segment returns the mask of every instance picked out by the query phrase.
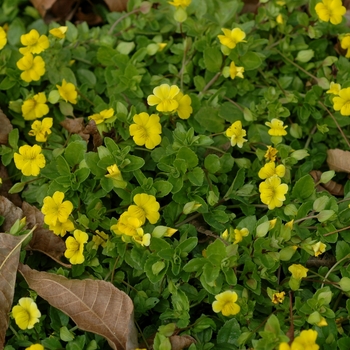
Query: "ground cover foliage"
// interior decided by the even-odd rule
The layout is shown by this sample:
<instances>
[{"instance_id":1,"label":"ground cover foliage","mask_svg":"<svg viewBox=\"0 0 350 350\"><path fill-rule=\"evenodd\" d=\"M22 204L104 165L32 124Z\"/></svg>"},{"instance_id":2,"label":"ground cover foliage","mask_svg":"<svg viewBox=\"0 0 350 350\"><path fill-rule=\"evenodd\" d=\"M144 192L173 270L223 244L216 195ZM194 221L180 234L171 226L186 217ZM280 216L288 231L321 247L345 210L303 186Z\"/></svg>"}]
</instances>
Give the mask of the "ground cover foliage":
<instances>
[{"instance_id":1,"label":"ground cover foliage","mask_svg":"<svg viewBox=\"0 0 350 350\"><path fill-rule=\"evenodd\" d=\"M0 342L7 350L21 348L38 349L204 349L307 350L349 348L350 236L349 128L350 122L350 33L341 1L261 0L255 13L243 11L243 1L207 0L142 1L130 0L124 13L101 12L104 24L91 28L85 23L45 23L29 2L3 1L0 17L0 137L1 172L0 222Z\"/></svg>"}]
</instances>

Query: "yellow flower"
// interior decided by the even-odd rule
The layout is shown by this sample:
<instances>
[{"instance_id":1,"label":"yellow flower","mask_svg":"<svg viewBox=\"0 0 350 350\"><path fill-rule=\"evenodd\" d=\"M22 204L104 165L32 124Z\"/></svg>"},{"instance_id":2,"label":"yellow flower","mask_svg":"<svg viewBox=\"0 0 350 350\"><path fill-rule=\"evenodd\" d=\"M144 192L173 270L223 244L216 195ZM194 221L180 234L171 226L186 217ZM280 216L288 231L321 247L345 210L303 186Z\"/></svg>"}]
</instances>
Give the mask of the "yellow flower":
<instances>
[{"instance_id":1,"label":"yellow flower","mask_svg":"<svg viewBox=\"0 0 350 350\"><path fill-rule=\"evenodd\" d=\"M274 219L270 220L269 221L269 230L273 229L275 227L277 220L277 218Z\"/></svg>"},{"instance_id":2,"label":"yellow flower","mask_svg":"<svg viewBox=\"0 0 350 350\"><path fill-rule=\"evenodd\" d=\"M26 348L25 350L44 350L44 347L40 344L32 344L31 346Z\"/></svg>"},{"instance_id":3,"label":"yellow flower","mask_svg":"<svg viewBox=\"0 0 350 350\"><path fill-rule=\"evenodd\" d=\"M89 120L93 119L97 125L102 123L111 118L114 116L114 109L112 108L108 109L107 111L107 109L103 110L100 112L96 114L94 114L88 117Z\"/></svg>"},{"instance_id":4,"label":"yellow flower","mask_svg":"<svg viewBox=\"0 0 350 350\"><path fill-rule=\"evenodd\" d=\"M346 116L350 115L350 86L349 88L345 88L340 90L339 92L339 96L334 97L333 100L333 107L335 111L340 111L341 115Z\"/></svg>"},{"instance_id":5,"label":"yellow flower","mask_svg":"<svg viewBox=\"0 0 350 350\"><path fill-rule=\"evenodd\" d=\"M321 317L321 319L316 325L319 327L323 327L328 325L327 320L323 317Z\"/></svg>"},{"instance_id":6,"label":"yellow flower","mask_svg":"<svg viewBox=\"0 0 350 350\"><path fill-rule=\"evenodd\" d=\"M234 79L236 76L243 79L244 77L243 75L244 71L244 67L237 67L233 61L232 61L229 68L229 71L231 79Z\"/></svg>"},{"instance_id":7,"label":"yellow flower","mask_svg":"<svg viewBox=\"0 0 350 350\"><path fill-rule=\"evenodd\" d=\"M46 103L47 99L46 98L45 93L41 92L31 98L24 101L22 107L21 107L23 118L28 121L40 118L49 113L49 108Z\"/></svg>"},{"instance_id":8,"label":"yellow flower","mask_svg":"<svg viewBox=\"0 0 350 350\"><path fill-rule=\"evenodd\" d=\"M174 100L178 102L178 106L175 110L180 118L183 119L188 119L190 116L193 110L191 106L191 99L189 95L185 95L181 92L179 92L174 98Z\"/></svg>"},{"instance_id":9,"label":"yellow flower","mask_svg":"<svg viewBox=\"0 0 350 350\"><path fill-rule=\"evenodd\" d=\"M325 92L328 94L339 95L339 93L341 89L341 85L339 84L337 84L333 82L331 82L330 85L330 89L327 91ZM350 41L349 39L349 43L350 44ZM349 44L349 47L350 47L350 45ZM350 39L350 35L349 38Z\"/></svg>"},{"instance_id":10,"label":"yellow flower","mask_svg":"<svg viewBox=\"0 0 350 350\"><path fill-rule=\"evenodd\" d=\"M285 129L287 128L287 126L283 126L284 123L283 122L275 118L270 121L272 122L267 122L264 124L271 128L268 130L269 135L274 136L283 136L287 135L287 133Z\"/></svg>"},{"instance_id":11,"label":"yellow flower","mask_svg":"<svg viewBox=\"0 0 350 350\"><path fill-rule=\"evenodd\" d=\"M107 241L109 236L104 232L102 231L97 230L96 229L95 234L92 239L92 240L94 243L93 247L92 245L92 249L93 249L97 250L100 245L104 248L105 246L106 248Z\"/></svg>"},{"instance_id":12,"label":"yellow flower","mask_svg":"<svg viewBox=\"0 0 350 350\"><path fill-rule=\"evenodd\" d=\"M294 264L290 266L289 267L288 269L291 273L293 278L299 280L307 276L308 269L303 266L299 264Z\"/></svg>"},{"instance_id":13,"label":"yellow flower","mask_svg":"<svg viewBox=\"0 0 350 350\"><path fill-rule=\"evenodd\" d=\"M217 313L221 312L224 316L229 316L238 314L240 311L240 307L236 302L238 298L238 296L236 292L228 290L215 296L216 301L214 301L212 305L213 311Z\"/></svg>"},{"instance_id":14,"label":"yellow flower","mask_svg":"<svg viewBox=\"0 0 350 350\"><path fill-rule=\"evenodd\" d=\"M282 303L285 297L285 293L283 290L282 292L278 292L273 294L272 298L272 302L275 304L277 304Z\"/></svg>"},{"instance_id":15,"label":"yellow flower","mask_svg":"<svg viewBox=\"0 0 350 350\"><path fill-rule=\"evenodd\" d=\"M45 63L40 55L35 57L30 53L25 54L20 60L18 60L16 64L19 69L23 71L20 76L22 80L26 82L37 81L45 74Z\"/></svg>"},{"instance_id":16,"label":"yellow flower","mask_svg":"<svg viewBox=\"0 0 350 350\"><path fill-rule=\"evenodd\" d=\"M285 227L289 227L292 231L294 223L294 219L292 219L292 220L286 223L285 226Z\"/></svg>"},{"instance_id":17,"label":"yellow flower","mask_svg":"<svg viewBox=\"0 0 350 350\"><path fill-rule=\"evenodd\" d=\"M247 42L244 40L246 36L245 32L238 28L235 28L231 30L225 28L221 28L224 33L224 35L218 35L221 44L231 49L235 48L238 43L241 42Z\"/></svg>"},{"instance_id":18,"label":"yellow flower","mask_svg":"<svg viewBox=\"0 0 350 350\"><path fill-rule=\"evenodd\" d=\"M25 48L21 48L20 47L19 52L24 55L28 53L38 54L45 50L49 47L49 41L46 35L43 35L39 36L39 34L37 30L33 29L28 33L22 35L20 39L23 46L24 44Z\"/></svg>"},{"instance_id":19,"label":"yellow flower","mask_svg":"<svg viewBox=\"0 0 350 350\"><path fill-rule=\"evenodd\" d=\"M160 206L156 199L153 195L149 195L145 193L141 193L134 196L133 200L136 205L130 205L127 212L131 216L137 218L141 221L142 225L145 223L146 219L152 224L154 224L158 221L160 216L159 211Z\"/></svg>"},{"instance_id":20,"label":"yellow flower","mask_svg":"<svg viewBox=\"0 0 350 350\"><path fill-rule=\"evenodd\" d=\"M300 335L295 338L292 344L291 350L300 350L298 349L307 350L319 350L319 345L315 343L318 335L317 331L310 329L308 330L303 330L300 334Z\"/></svg>"},{"instance_id":21,"label":"yellow flower","mask_svg":"<svg viewBox=\"0 0 350 350\"><path fill-rule=\"evenodd\" d=\"M191 2L191 0L175 0L171 2L169 1L168 3L176 7L180 7L185 8L189 6Z\"/></svg>"},{"instance_id":22,"label":"yellow flower","mask_svg":"<svg viewBox=\"0 0 350 350\"><path fill-rule=\"evenodd\" d=\"M53 118L45 118L41 121L43 122L37 120L31 125L32 130L30 130L28 134L31 136L35 136L35 140L38 142L46 142L48 135L51 134L51 128L53 124Z\"/></svg>"},{"instance_id":23,"label":"yellow flower","mask_svg":"<svg viewBox=\"0 0 350 350\"><path fill-rule=\"evenodd\" d=\"M271 210L277 207L281 207L285 199L285 195L288 191L288 186L285 184L281 184L281 179L277 175L273 175L267 179L259 185L260 198L263 203L267 205L270 210Z\"/></svg>"},{"instance_id":24,"label":"yellow flower","mask_svg":"<svg viewBox=\"0 0 350 350\"><path fill-rule=\"evenodd\" d=\"M144 232L142 228L138 228L136 231L136 233L133 237L134 240L142 246L149 246L150 244L151 235L148 233L144 234Z\"/></svg>"},{"instance_id":25,"label":"yellow flower","mask_svg":"<svg viewBox=\"0 0 350 350\"><path fill-rule=\"evenodd\" d=\"M67 31L68 27L66 26L59 26L61 27L51 29L49 32L49 33L58 38L61 39L65 38L65 35Z\"/></svg>"},{"instance_id":26,"label":"yellow flower","mask_svg":"<svg viewBox=\"0 0 350 350\"><path fill-rule=\"evenodd\" d=\"M321 242L318 242L314 244L313 243L312 248L314 252L314 256L316 257L324 253L326 248L326 244L325 244Z\"/></svg>"},{"instance_id":27,"label":"yellow flower","mask_svg":"<svg viewBox=\"0 0 350 350\"><path fill-rule=\"evenodd\" d=\"M0 50L4 48L3 47L7 44L7 35L4 29L2 28L4 27L0 27Z\"/></svg>"},{"instance_id":28,"label":"yellow flower","mask_svg":"<svg viewBox=\"0 0 350 350\"><path fill-rule=\"evenodd\" d=\"M68 230L68 232L69 232L73 231L75 227L74 226L73 222L71 220L67 219L67 221L63 222L63 223L58 220L57 220L55 225L49 225L49 229L52 231L57 235L64 237Z\"/></svg>"},{"instance_id":29,"label":"yellow flower","mask_svg":"<svg viewBox=\"0 0 350 350\"><path fill-rule=\"evenodd\" d=\"M288 343L284 342L282 343L280 343L279 348L279 350L291 350L291 349Z\"/></svg>"},{"instance_id":30,"label":"yellow flower","mask_svg":"<svg viewBox=\"0 0 350 350\"><path fill-rule=\"evenodd\" d=\"M278 152L279 151L275 148L271 146L267 146L267 150L264 156L264 158L270 161L273 161L274 162L276 158L276 156Z\"/></svg>"},{"instance_id":31,"label":"yellow flower","mask_svg":"<svg viewBox=\"0 0 350 350\"><path fill-rule=\"evenodd\" d=\"M327 22L330 21L333 25L339 24L342 22L342 18L343 16L346 12L346 8L342 5L342 1L340 0L321 0L323 1L319 3L315 6L315 10L320 20Z\"/></svg>"},{"instance_id":32,"label":"yellow flower","mask_svg":"<svg viewBox=\"0 0 350 350\"><path fill-rule=\"evenodd\" d=\"M170 86L167 84L163 84L153 89L153 95L148 96L147 101L150 106L158 105L156 107L157 111L164 112L171 112L177 109L179 104L174 97L180 92L179 88L175 85Z\"/></svg>"},{"instance_id":33,"label":"yellow flower","mask_svg":"<svg viewBox=\"0 0 350 350\"><path fill-rule=\"evenodd\" d=\"M105 177L112 179L114 187L119 188L124 188L127 186L127 182L123 180L122 174L121 173L117 165L115 164L114 164L106 168L109 174L105 175Z\"/></svg>"},{"instance_id":34,"label":"yellow flower","mask_svg":"<svg viewBox=\"0 0 350 350\"><path fill-rule=\"evenodd\" d=\"M18 327L23 330L28 329L32 329L37 322L38 324L41 314L34 300L28 297L20 298L18 304L12 308L12 314Z\"/></svg>"},{"instance_id":35,"label":"yellow flower","mask_svg":"<svg viewBox=\"0 0 350 350\"><path fill-rule=\"evenodd\" d=\"M47 225L56 226L57 222L64 223L66 222L73 209L73 204L68 200L63 202L64 196L64 192L56 191L52 197L48 196L44 198L43 202L43 206L41 210L44 215L44 221Z\"/></svg>"},{"instance_id":36,"label":"yellow flower","mask_svg":"<svg viewBox=\"0 0 350 350\"><path fill-rule=\"evenodd\" d=\"M274 175L276 175L280 177L283 177L285 174L285 166L281 164L276 167L274 162L271 162L267 163L262 167L258 173L259 178L262 179L266 179Z\"/></svg>"},{"instance_id":37,"label":"yellow flower","mask_svg":"<svg viewBox=\"0 0 350 350\"><path fill-rule=\"evenodd\" d=\"M243 147L243 143L247 141L244 137L245 135L246 137L246 132L243 128L242 130L242 125L241 121L236 121L227 129L225 133L228 138L229 136L231 143L231 145L234 146L237 144L238 147L241 148Z\"/></svg>"},{"instance_id":38,"label":"yellow flower","mask_svg":"<svg viewBox=\"0 0 350 350\"><path fill-rule=\"evenodd\" d=\"M283 18L282 14L279 14L276 18L276 22L279 24L283 24L284 21Z\"/></svg>"},{"instance_id":39,"label":"yellow flower","mask_svg":"<svg viewBox=\"0 0 350 350\"><path fill-rule=\"evenodd\" d=\"M167 45L167 43L157 43L158 47L159 47L158 51L162 51Z\"/></svg>"},{"instance_id":40,"label":"yellow flower","mask_svg":"<svg viewBox=\"0 0 350 350\"><path fill-rule=\"evenodd\" d=\"M343 49L347 49L347 53L346 53L345 57L350 58L350 34L345 34L347 35L344 35L340 42L341 46Z\"/></svg>"},{"instance_id":41,"label":"yellow flower","mask_svg":"<svg viewBox=\"0 0 350 350\"><path fill-rule=\"evenodd\" d=\"M142 226L142 222L136 217L131 216L129 212L124 212L119 218L119 219L117 223L118 224L112 225L110 229L117 235L121 235L124 234L128 236L132 236L137 235L137 229L141 227Z\"/></svg>"},{"instance_id":42,"label":"yellow flower","mask_svg":"<svg viewBox=\"0 0 350 350\"><path fill-rule=\"evenodd\" d=\"M40 169L45 167L46 161L44 156L41 152L42 150L39 145L33 145L32 147L28 145L24 145L19 148L19 153L14 153L14 160L16 168L22 171L23 175L28 176L36 176L40 173Z\"/></svg>"},{"instance_id":43,"label":"yellow flower","mask_svg":"<svg viewBox=\"0 0 350 350\"><path fill-rule=\"evenodd\" d=\"M145 145L146 149L153 149L160 144L161 140L161 136L160 135L162 131L160 120L159 116L155 114L151 114L150 117L147 113L143 112L139 114L136 114L133 118L134 124L130 125L129 128L130 135L133 136L133 139L137 146L141 146Z\"/></svg>"},{"instance_id":44,"label":"yellow flower","mask_svg":"<svg viewBox=\"0 0 350 350\"><path fill-rule=\"evenodd\" d=\"M76 87L71 83L67 83L65 79L62 80L62 85L56 85L56 86L58 89L60 95L67 103L67 101L73 104L76 104L77 102L77 94Z\"/></svg>"},{"instance_id":45,"label":"yellow flower","mask_svg":"<svg viewBox=\"0 0 350 350\"><path fill-rule=\"evenodd\" d=\"M88 240L88 234L80 230L75 230L74 233L74 237L68 237L65 243L66 247L66 252L65 250L64 256L69 260L71 264L80 264L84 262L85 258L83 253L84 249L84 245Z\"/></svg>"},{"instance_id":46,"label":"yellow flower","mask_svg":"<svg viewBox=\"0 0 350 350\"><path fill-rule=\"evenodd\" d=\"M175 229L165 226L156 226L153 231L152 234L153 237L159 238L166 237L170 237L179 230Z\"/></svg>"},{"instance_id":47,"label":"yellow flower","mask_svg":"<svg viewBox=\"0 0 350 350\"><path fill-rule=\"evenodd\" d=\"M244 237L248 236L249 232L250 231L246 228L241 228L243 229L234 229L234 233L235 241L232 243L237 244L243 240L243 236Z\"/></svg>"}]
</instances>

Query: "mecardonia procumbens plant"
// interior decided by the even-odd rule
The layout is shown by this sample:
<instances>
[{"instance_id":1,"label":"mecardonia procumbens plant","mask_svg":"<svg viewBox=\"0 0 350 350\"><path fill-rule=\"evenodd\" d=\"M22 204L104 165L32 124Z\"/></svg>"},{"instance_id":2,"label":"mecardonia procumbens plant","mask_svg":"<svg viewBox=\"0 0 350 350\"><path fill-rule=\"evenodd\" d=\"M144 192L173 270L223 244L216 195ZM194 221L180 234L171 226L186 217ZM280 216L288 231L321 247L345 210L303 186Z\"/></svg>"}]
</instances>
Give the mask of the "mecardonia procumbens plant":
<instances>
[{"instance_id":1,"label":"mecardonia procumbens plant","mask_svg":"<svg viewBox=\"0 0 350 350\"><path fill-rule=\"evenodd\" d=\"M105 24L91 28L85 23L45 23L29 2L4 3L0 12L0 106L4 113L0 123L9 125L0 152L4 173L2 183L12 181L10 193L17 193L33 209L17 219L7 233L20 237L26 233L29 237L9 249L27 269L49 272L61 281L105 281L125 292L132 300L138 333L133 340L140 349L171 349L174 339L186 340L190 350L225 349L252 349L259 350L332 349L349 350L350 235L350 185L346 174L329 169L326 161L328 148L349 151L350 119L350 31L345 18L346 6L339 0L268 0L260 1L255 13L244 13L242 1L206 0L143 1L129 0L126 13L103 13ZM114 342L103 333L113 318L101 318L106 327L101 330L94 324L76 329L73 314L65 315L56 305L58 296L43 298L40 288L29 289L19 276L13 284L14 297L7 300L6 314L10 316L6 339L6 350L20 347L58 349L105 349ZM34 221L39 226L41 239L34 244L25 224ZM1 213L0 222L9 222L8 214ZM322 174L315 180L312 171ZM72 292L71 298L84 299Z\"/></svg>"}]
</instances>

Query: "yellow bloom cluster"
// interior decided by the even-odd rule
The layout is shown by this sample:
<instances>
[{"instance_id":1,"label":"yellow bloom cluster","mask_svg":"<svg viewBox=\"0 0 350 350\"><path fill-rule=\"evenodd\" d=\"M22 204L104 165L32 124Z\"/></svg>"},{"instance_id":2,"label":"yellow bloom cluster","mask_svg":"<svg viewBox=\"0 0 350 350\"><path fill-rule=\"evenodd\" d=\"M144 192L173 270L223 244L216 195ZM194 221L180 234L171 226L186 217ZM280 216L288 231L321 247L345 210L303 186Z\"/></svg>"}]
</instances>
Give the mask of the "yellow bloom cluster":
<instances>
[{"instance_id":1,"label":"yellow bloom cluster","mask_svg":"<svg viewBox=\"0 0 350 350\"><path fill-rule=\"evenodd\" d=\"M45 93L41 92L24 101L21 108L23 117L27 121L41 118L45 115L49 113L49 108L46 103L47 101L45 94Z\"/></svg>"},{"instance_id":2,"label":"yellow bloom cluster","mask_svg":"<svg viewBox=\"0 0 350 350\"><path fill-rule=\"evenodd\" d=\"M56 37L56 38L60 39L64 39L68 28L67 26L59 26L61 27L54 28L49 31L49 33Z\"/></svg>"},{"instance_id":3,"label":"yellow bloom cluster","mask_svg":"<svg viewBox=\"0 0 350 350\"><path fill-rule=\"evenodd\" d=\"M144 232L141 226L145 224L146 218L151 224L155 224L158 221L160 216L159 211L160 206L156 199L153 195L149 195L145 193L141 193L134 196L133 200L135 204L129 206L127 211L121 214L117 223L117 224L111 226L111 230L117 235L125 235L133 238L137 242L143 246L148 246L150 243L151 235L148 233L144 233Z\"/></svg>"},{"instance_id":4,"label":"yellow bloom cluster","mask_svg":"<svg viewBox=\"0 0 350 350\"><path fill-rule=\"evenodd\" d=\"M227 231L227 229L223 232L222 237L224 239L235 244L236 244L240 243L243 239L243 237L245 237L249 235L249 231L247 228L237 229L233 229L231 226Z\"/></svg>"},{"instance_id":5,"label":"yellow bloom cluster","mask_svg":"<svg viewBox=\"0 0 350 350\"><path fill-rule=\"evenodd\" d=\"M32 130L30 130L28 134L31 136L35 136L36 141L39 142L46 142L48 135L51 134L51 128L53 125L53 118L45 118L41 121L43 122L36 120L32 125Z\"/></svg>"},{"instance_id":6,"label":"yellow bloom cluster","mask_svg":"<svg viewBox=\"0 0 350 350\"><path fill-rule=\"evenodd\" d=\"M156 105L157 111L162 112L169 113L167 112L177 113L181 119L188 119L190 116L193 110L191 106L191 99L188 94L184 95L176 85L169 86L168 84L163 84L153 89L153 95L148 96L147 101L150 106Z\"/></svg>"},{"instance_id":7,"label":"yellow bloom cluster","mask_svg":"<svg viewBox=\"0 0 350 350\"><path fill-rule=\"evenodd\" d=\"M345 116L349 116L350 114L350 87L348 88L340 89L337 96L332 98L333 103L333 107L335 111L340 111L341 115Z\"/></svg>"},{"instance_id":8,"label":"yellow bloom cluster","mask_svg":"<svg viewBox=\"0 0 350 350\"><path fill-rule=\"evenodd\" d=\"M119 188L125 188L127 185L126 181L124 181L122 176L121 172L116 164L107 167L108 174L104 177L110 178L113 182L114 187Z\"/></svg>"},{"instance_id":9,"label":"yellow bloom cluster","mask_svg":"<svg viewBox=\"0 0 350 350\"><path fill-rule=\"evenodd\" d=\"M283 291L281 292L277 292L273 294L272 298L272 302L275 304L279 304L283 302L285 298L285 292Z\"/></svg>"},{"instance_id":10,"label":"yellow bloom cluster","mask_svg":"<svg viewBox=\"0 0 350 350\"><path fill-rule=\"evenodd\" d=\"M226 28L221 28L224 33L224 35L218 35L218 38L221 44L229 48L230 49L234 49L238 43L243 42L247 42L243 39L245 39L246 35L244 31L243 31L239 28L235 28L231 30Z\"/></svg>"},{"instance_id":11,"label":"yellow bloom cluster","mask_svg":"<svg viewBox=\"0 0 350 350\"><path fill-rule=\"evenodd\" d=\"M238 296L236 292L229 290L224 292L223 292L215 296L215 300L212 305L213 311L217 313L221 312L223 316L232 316L238 314L240 311L240 306L235 302L238 300Z\"/></svg>"},{"instance_id":12,"label":"yellow bloom cluster","mask_svg":"<svg viewBox=\"0 0 350 350\"><path fill-rule=\"evenodd\" d=\"M2 28L4 27L0 27L0 50L4 48L7 43L7 36L6 31Z\"/></svg>"},{"instance_id":13,"label":"yellow bloom cluster","mask_svg":"<svg viewBox=\"0 0 350 350\"><path fill-rule=\"evenodd\" d=\"M32 329L37 322L38 324L41 314L34 300L28 297L24 297L19 300L18 304L12 308L12 315L18 327L23 330L28 329Z\"/></svg>"},{"instance_id":14,"label":"yellow bloom cluster","mask_svg":"<svg viewBox=\"0 0 350 350\"><path fill-rule=\"evenodd\" d=\"M340 0L322 0L322 2L320 2L315 6L315 10L317 14L317 15L321 21L330 22L335 25L340 24L342 21L343 16L346 12L346 8L342 5L342 1Z\"/></svg>"},{"instance_id":15,"label":"yellow bloom cluster","mask_svg":"<svg viewBox=\"0 0 350 350\"><path fill-rule=\"evenodd\" d=\"M64 101L69 102L72 104L76 104L77 102L77 93L75 85L71 83L66 82L66 81L64 78L62 81L62 85L56 85L57 88L61 97Z\"/></svg>"},{"instance_id":16,"label":"yellow bloom cluster","mask_svg":"<svg viewBox=\"0 0 350 350\"><path fill-rule=\"evenodd\" d=\"M310 329L308 330L303 330L300 334L299 336L295 337L291 345L287 344L289 343L284 342L279 345L279 350L319 350L319 346L316 342L317 337L318 335L317 331Z\"/></svg>"},{"instance_id":17,"label":"yellow bloom cluster","mask_svg":"<svg viewBox=\"0 0 350 350\"><path fill-rule=\"evenodd\" d=\"M111 118L113 118L114 114L114 112L113 108L109 108L111 109L106 110L108 109L103 110L100 112L92 115L87 118L90 120L94 120L96 124L97 125L102 123Z\"/></svg>"},{"instance_id":18,"label":"yellow bloom cluster","mask_svg":"<svg viewBox=\"0 0 350 350\"><path fill-rule=\"evenodd\" d=\"M83 253L84 249L84 245L88 240L88 235L87 233L80 230L75 230L73 234L74 234L74 237L68 237L65 243L66 245L66 252L65 250L64 256L69 260L71 264L80 264L84 262L85 258Z\"/></svg>"},{"instance_id":19,"label":"yellow bloom cluster","mask_svg":"<svg viewBox=\"0 0 350 350\"><path fill-rule=\"evenodd\" d=\"M30 32L21 36L21 42L24 47L20 48L19 52L24 55L22 58L17 61L17 66L22 72L20 76L22 80L29 83L32 81L38 81L45 73L45 63L41 56L33 56L33 54L39 54L45 50L49 47L49 42L47 36L43 35L40 36L37 30L33 29Z\"/></svg>"}]
</instances>

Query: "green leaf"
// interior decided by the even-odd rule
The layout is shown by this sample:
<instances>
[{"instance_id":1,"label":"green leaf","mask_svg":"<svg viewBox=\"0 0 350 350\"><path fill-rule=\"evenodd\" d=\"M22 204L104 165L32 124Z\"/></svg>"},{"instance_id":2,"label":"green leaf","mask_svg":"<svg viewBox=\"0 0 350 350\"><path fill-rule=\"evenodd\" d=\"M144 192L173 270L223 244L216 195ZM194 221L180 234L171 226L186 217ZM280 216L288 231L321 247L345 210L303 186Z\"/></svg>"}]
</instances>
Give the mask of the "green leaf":
<instances>
[{"instance_id":1,"label":"green leaf","mask_svg":"<svg viewBox=\"0 0 350 350\"><path fill-rule=\"evenodd\" d=\"M210 132L216 132L214 133L222 132L225 128L225 124L223 119L218 115L218 111L216 108L212 107L202 107L195 115L194 117L200 125Z\"/></svg>"},{"instance_id":2,"label":"green leaf","mask_svg":"<svg viewBox=\"0 0 350 350\"><path fill-rule=\"evenodd\" d=\"M211 72L215 73L220 72L222 64L222 54L217 48L209 47L204 50L204 61L206 69Z\"/></svg>"},{"instance_id":3,"label":"green leaf","mask_svg":"<svg viewBox=\"0 0 350 350\"><path fill-rule=\"evenodd\" d=\"M197 166L198 164L198 158L195 152L193 151L188 147L182 147L178 150L176 158L179 159L183 159L186 163L188 168L192 168Z\"/></svg>"},{"instance_id":4,"label":"green leaf","mask_svg":"<svg viewBox=\"0 0 350 350\"><path fill-rule=\"evenodd\" d=\"M278 318L274 315L272 314L267 321L265 326L264 329L266 332L270 332L273 333L278 337L280 333L280 324Z\"/></svg>"},{"instance_id":5,"label":"green leaf","mask_svg":"<svg viewBox=\"0 0 350 350\"><path fill-rule=\"evenodd\" d=\"M70 166L73 166L79 164L84 158L87 149L87 145L85 141L79 140L77 140L70 143L65 150L64 155L65 158Z\"/></svg>"},{"instance_id":6,"label":"green leaf","mask_svg":"<svg viewBox=\"0 0 350 350\"><path fill-rule=\"evenodd\" d=\"M343 241L338 241L336 245L336 259L338 262L345 257L350 254L350 246L347 242Z\"/></svg>"},{"instance_id":7,"label":"green leaf","mask_svg":"<svg viewBox=\"0 0 350 350\"><path fill-rule=\"evenodd\" d=\"M201 271L203 267L206 263L206 259L204 258L192 258L183 268L183 270L187 272L197 272ZM152 239L153 241L153 238Z\"/></svg>"},{"instance_id":8,"label":"green leaf","mask_svg":"<svg viewBox=\"0 0 350 350\"><path fill-rule=\"evenodd\" d=\"M313 178L309 175L307 174L298 180L294 186L292 192L292 196L303 201L304 200L312 195L314 191L314 188L315 184Z\"/></svg>"},{"instance_id":9,"label":"green leaf","mask_svg":"<svg viewBox=\"0 0 350 350\"><path fill-rule=\"evenodd\" d=\"M204 160L204 166L210 173L214 174L220 170L221 166L220 158L217 155L213 154L209 154Z\"/></svg>"},{"instance_id":10,"label":"green leaf","mask_svg":"<svg viewBox=\"0 0 350 350\"><path fill-rule=\"evenodd\" d=\"M94 87L96 84L96 77L94 73L86 69L82 69L82 68L77 70L77 76L80 81L82 84L86 84L90 87Z\"/></svg>"},{"instance_id":11,"label":"green leaf","mask_svg":"<svg viewBox=\"0 0 350 350\"><path fill-rule=\"evenodd\" d=\"M253 70L259 68L262 63L262 61L259 55L254 52L247 52L247 53L243 55L240 59L241 62L246 71Z\"/></svg>"},{"instance_id":12,"label":"green leaf","mask_svg":"<svg viewBox=\"0 0 350 350\"><path fill-rule=\"evenodd\" d=\"M187 239L179 244L176 249L183 253L188 253L190 252L197 246L198 242L198 238L196 237L191 237Z\"/></svg>"},{"instance_id":13,"label":"green leaf","mask_svg":"<svg viewBox=\"0 0 350 350\"><path fill-rule=\"evenodd\" d=\"M157 191L155 196L159 198L160 198L164 197L170 193L173 187L168 181L162 180L158 180L153 183L153 186Z\"/></svg>"},{"instance_id":14,"label":"green leaf","mask_svg":"<svg viewBox=\"0 0 350 350\"><path fill-rule=\"evenodd\" d=\"M150 255L147 260L144 266L144 270L145 270L147 276L152 283L156 283L162 280L166 273L169 265L168 261L164 262L160 261L159 257L154 255Z\"/></svg>"},{"instance_id":15,"label":"green leaf","mask_svg":"<svg viewBox=\"0 0 350 350\"><path fill-rule=\"evenodd\" d=\"M196 167L187 173L187 176L190 182L195 186L202 186L204 178L204 173L202 169L198 167Z\"/></svg>"},{"instance_id":16,"label":"green leaf","mask_svg":"<svg viewBox=\"0 0 350 350\"><path fill-rule=\"evenodd\" d=\"M23 190L27 183L25 182L19 182L21 183L17 183L11 187L8 191L9 194L12 194L21 192Z\"/></svg>"},{"instance_id":17,"label":"green leaf","mask_svg":"<svg viewBox=\"0 0 350 350\"><path fill-rule=\"evenodd\" d=\"M144 159L136 156L130 155L128 155L124 158L126 159L131 162L120 170L122 170L124 172L131 172L140 169L145 163Z\"/></svg>"},{"instance_id":18,"label":"green leaf","mask_svg":"<svg viewBox=\"0 0 350 350\"><path fill-rule=\"evenodd\" d=\"M222 343L231 344L235 346L238 346L238 339L241 334L239 322L234 318L232 318L232 319L226 322L221 328L218 333L217 340L218 344Z\"/></svg>"},{"instance_id":19,"label":"green leaf","mask_svg":"<svg viewBox=\"0 0 350 350\"><path fill-rule=\"evenodd\" d=\"M19 130L16 128L12 130L11 131L8 136L8 142L11 147L16 151L18 150L19 131Z\"/></svg>"}]
</instances>

